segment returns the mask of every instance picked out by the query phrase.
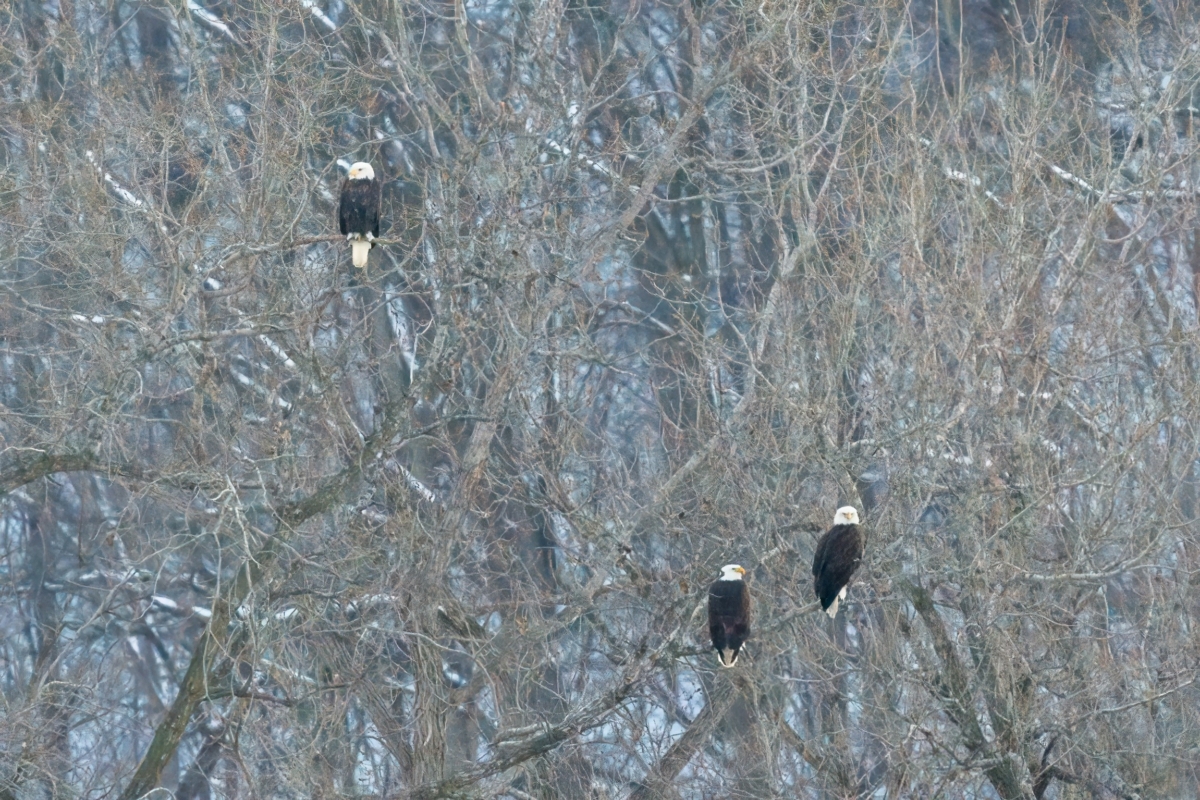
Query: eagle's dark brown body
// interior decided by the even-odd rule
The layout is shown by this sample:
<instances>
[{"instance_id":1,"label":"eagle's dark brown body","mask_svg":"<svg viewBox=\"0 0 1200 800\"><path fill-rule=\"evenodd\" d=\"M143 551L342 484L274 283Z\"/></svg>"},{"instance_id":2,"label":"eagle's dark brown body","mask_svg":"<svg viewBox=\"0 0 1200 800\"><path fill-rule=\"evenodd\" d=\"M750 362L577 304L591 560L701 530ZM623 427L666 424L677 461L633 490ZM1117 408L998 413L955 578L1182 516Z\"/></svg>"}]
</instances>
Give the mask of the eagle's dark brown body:
<instances>
[{"instance_id":1,"label":"eagle's dark brown body","mask_svg":"<svg viewBox=\"0 0 1200 800\"><path fill-rule=\"evenodd\" d=\"M864 550L863 536L857 524L836 524L818 541L813 562L814 588L822 607L831 618L836 616L839 603L845 596L851 578L860 565Z\"/></svg>"},{"instance_id":2,"label":"eagle's dark brown body","mask_svg":"<svg viewBox=\"0 0 1200 800\"><path fill-rule=\"evenodd\" d=\"M342 185L338 212L340 233L351 242L352 258L355 267L365 268L373 240L380 234L381 183L376 178L370 164L358 162L351 166L348 176Z\"/></svg>"},{"instance_id":3,"label":"eagle's dark brown body","mask_svg":"<svg viewBox=\"0 0 1200 800\"><path fill-rule=\"evenodd\" d=\"M358 234L364 237L368 233L375 237L379 237L380 225L380 183L376 180L357 180L347 179L343 182L339 207L339 226L342 235Z\"/></svg>"},{"instance_id":4,"label":"eagle's dark brown body","mask_svg":"<svg viewBox=\"0 0 1200 800\"><path fill-rule=\"evenodd\" d=\"M741 647L750 635L751 611L751 598L746 584L740 577L735 580L719 579L710 586L708 603L710 636L722 667L731 667L736 663Z\"/></svg>"}]
</instances>

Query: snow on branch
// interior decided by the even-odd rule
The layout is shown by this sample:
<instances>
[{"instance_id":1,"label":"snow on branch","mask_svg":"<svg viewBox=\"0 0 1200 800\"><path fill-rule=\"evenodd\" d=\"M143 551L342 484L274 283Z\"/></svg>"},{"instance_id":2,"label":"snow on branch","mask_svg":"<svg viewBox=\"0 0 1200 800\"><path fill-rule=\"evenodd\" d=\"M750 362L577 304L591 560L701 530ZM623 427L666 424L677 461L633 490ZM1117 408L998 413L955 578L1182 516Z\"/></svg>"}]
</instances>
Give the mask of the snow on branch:
<instances>
[{"instance_id":1,"label":"snow on branch","mask_svg":"<svg viewBox=\"0 0 1200 800\"><path fill-rule=\"evenodd\" d=\"M1050 170L1059 178L1080 188L1088 193L1099 197L1103 197L1105 193L1099 190L1086 181L1061 168L1039 154L1037 158L1047 165Z\"/></svg>"},{"instance_id":2,"label":"snow on branch","mask_svg":"<svg viewBox=\"0 0 1200 800\"><path fill-rule=\"evenodd\" d=\"M996 194L984 188L981 179L968 173L954 169L948 165L942 164L942 173L952 180L972 188L981 189L986 197L1001 209L1006 209L1005 205ZM936 156L936 149L934 144L930 139L923 137L913 137L916 141Z\"/></svg>"},{"instance_id":3,"label":"snow on branch","mask_svg":"<svg viewBox=\"0 0 1200 800\"><path fill-rule=\"evenodd\" d=\"M246 362L240 357L236 357L230 365L229 370L234 379L240 384L251 390L264 399L272 400L278 407L286 412L292 410L293 404L277 394L273 393L253 379L248 373L238 368L236 362Z\"/></svg>"},{"instance_id":4,"label":"snow on branch","mask_svg":"<svg viewBox=\"0 0 1200 800\"><path fill-rule=\"evenodd\" d=\"M336 23L329 17L326 14L314 0L300 0L300 4L319 22L330 32L334 32L338 29Z\"/></svg>"},{"instance_id":5,"label":"snow on branch","mask_svg":"<svg viewBox=\"0 0 1200 800\"><path fill-rule=\"evenodd\" d=\"M84 155L101 176L104 182L116 196L126 203L140 210L145 210L146 204L133 193L125 188L111 176L111 174L105 171L92 150L87 150Z\"/></svg>"},{"instance_id":6,"label":"snow on branch","mask_svg":"<svg viewBox=\"0 0 1200 800\"><path fill-rule=\"evenodd\" d=\"M107 322L107 318L101 315L94 315L90 318L81 314L75 313L71 315L71 319L80 323L91 323L97 325L103 325Z\"/></svg>"},{"instance_id":7,"label":"snow on branch","mask_svg":"<svg viewBox=\"0 0 1200 800\"><path fill-rule=\"evenodd\" d=\"M569 159L573 156L577 160L582 162L595 173L613 182L614 186L619 181L619 177L608 167L594 160L583 153L574 153L567 147L559 143L548 135L544 140L547 148L557 154ZM636 195L638 191L638 187L626 185L626 190Z\"/></svg>"},{"instance_id":8,"label":"snow on branch","mask_svg":"<svg viewBox=\"0 0 1200 800\"><path fill-rule=\"evenodd\" d=\"M196 0L188 0L189 11L206 27L213 31L226 37L234 44L240 46L241 44L229 26L218 17L203 6Z\"/></svg>"},{"instance_id":9,"label":"snow on branch","mask_svg":"<svg viewBox=\"0 0 1200 800\"><path fill-rule=\"evenodd\" d=\"M184 617L193 615L201 619L208 620L212 618L212 613L210 609L202 606L184 606L165 596L161 595L152 595L151 600L153 605L157 608L177 616Z\"/></svg>"},{"instance_id":10,"label":"snow on branch","mask_svg":"<svg viewBox=\"0 0 1200 800\"><path fill-rule=\"evenodd\" d=\"M943 171L946 176L956 181L975 188L981 188L985 196L1000 208L1004 209L1005 205L994 193L986 189L982 189L982 181L978 178L972 175L953 169L948 166L943 165Z\"/></svg>"},{"instance_id":11,"label":"snow on branch","mask_svg":"<svg viewBox=\"0 0 1200 800\"><path fill-rule=\"evenodd\" d=\"M283 347L270 337L265 334L259 333L257 337L283 364L287 369L293 372L299 372L299 368ZM252 330L256 327L253 321L247 318L238 308L232 309L243 319L248 329Z\"/></svg>"},{"instance_id":12,"label":"snow on branch","mask_svg":"<svg viewBox=\"0 0 1200 800\"><path fill-rule=\"evenodd\" d=\"M1172 200L1193 200L1200 196L1200 192L1194 189L1165 189L1157 191L1139 190L1124 191L1108 189L1102 190L1080 177L1060 167L1039 154L1035 154L1038 159L1043 162L1052 173L1062 180L1075 186L1105 203L1140 203L1160 198Z\"/></svg>"},{"instance_id":13,"label":"snow on branch","mask_svg":"<svg viewBox=\"0 0 1200 800\"><path fill-rule=\"evenodd\" d=\"M281 360L285 367L292 371L298 371L298 367L283 348L272 339L264 334L259 334L258 338Z\"/></svg>"},{"instance_id":14,"label":"snow on branch","mask_svg":"<svg viewBox=\"0 0 1200 800\"><path fill-rule=\"evenodd\" d=\"M88 161L95 169L111 192L123 202L145 215L156 224L160 232L165 234L168 232L165 226L157 218L152 206L114 179L111 174L104 169L99 159L92 150L85 150L85 156Z\"/></svg>"},{"instance_id":15,"label":"snow on branch","mask_svg":"<svg viewBox=\"0 0 1200 800\"><path fill-rule=\"evenodd\" d=\"M439 503L437 494L414 475L395 459L389 459L385 464L385 468L394 473L401 475L408 487L428 503L435 504Z\"/></svg>"}]
</instances>

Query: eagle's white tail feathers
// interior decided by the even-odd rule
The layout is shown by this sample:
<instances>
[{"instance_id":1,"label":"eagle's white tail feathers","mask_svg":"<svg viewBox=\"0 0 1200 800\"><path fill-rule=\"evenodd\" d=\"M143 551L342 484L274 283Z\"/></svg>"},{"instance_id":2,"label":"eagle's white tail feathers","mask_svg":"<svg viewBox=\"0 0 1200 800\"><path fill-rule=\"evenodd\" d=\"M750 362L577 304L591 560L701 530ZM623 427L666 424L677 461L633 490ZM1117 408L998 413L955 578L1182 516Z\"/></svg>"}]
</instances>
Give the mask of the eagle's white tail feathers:
<instances>
[{"instance_id":1,"label":"eagle's white tail feathers","mask_svg":"<svg viewBox=\"0 0 1200 800\"><path fill-rule=\"evenodd\" d=\"M728 649L718 651L718 659L721 666L727 668L732 667L736 664L738 657L738 653Z\"/></svg>"},{"instance_id":2,"label":"eagle's white tail feathers","mask_svg":"<svg viewBox=\"0 0 1200 800\"><path fill-rule=\"evenodd\" d=\"M356 239L351 242L353 265L357 268L365 268L367 265L369 252L372 246L371 242L364 239Z\"/></svg>"},{"instance_id":3,"label":"eagle's white tail feathers","mask_svg":"<svg viewBox=\"0 0 1200 800\"><path fill-rule=\"evenodd\" d=\"M831 619L835 619L841 601L847 596L848 590L848 585L842 588L829 607L826 612Z\"/></svg>"}]
</instances>

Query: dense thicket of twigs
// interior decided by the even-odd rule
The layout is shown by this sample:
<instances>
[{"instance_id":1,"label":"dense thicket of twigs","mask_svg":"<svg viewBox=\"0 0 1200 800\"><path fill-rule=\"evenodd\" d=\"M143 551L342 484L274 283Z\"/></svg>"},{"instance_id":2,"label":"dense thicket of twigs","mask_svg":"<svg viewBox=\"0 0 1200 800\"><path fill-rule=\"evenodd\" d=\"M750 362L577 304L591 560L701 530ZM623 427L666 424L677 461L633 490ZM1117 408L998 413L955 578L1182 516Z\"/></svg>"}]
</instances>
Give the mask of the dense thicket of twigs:
<instances>
[{"instance_id":1,"label":"dense thicket of twigs","mask_svg":"<svg viewBox=\"0 0 1200 800\"><path fill-rule=\"evenodd\" d=\"M0 799L142 796L159 785L177 797L1040 798L1189 797L1200 791L1198 385L1200 27L1190 3L992 2L369 0L16 0L0 17ZM868 534L867 560L836 623L815 611L808 567L814 542L841 504L859 505ZM703 627L705 588L725 562L745 564L756 600L756 632L736 670L717 670ZM370 160L385 182L385 234L366 272L355 274L333 220L340 175L352 160Z\"/></svg>"}]
</instances>

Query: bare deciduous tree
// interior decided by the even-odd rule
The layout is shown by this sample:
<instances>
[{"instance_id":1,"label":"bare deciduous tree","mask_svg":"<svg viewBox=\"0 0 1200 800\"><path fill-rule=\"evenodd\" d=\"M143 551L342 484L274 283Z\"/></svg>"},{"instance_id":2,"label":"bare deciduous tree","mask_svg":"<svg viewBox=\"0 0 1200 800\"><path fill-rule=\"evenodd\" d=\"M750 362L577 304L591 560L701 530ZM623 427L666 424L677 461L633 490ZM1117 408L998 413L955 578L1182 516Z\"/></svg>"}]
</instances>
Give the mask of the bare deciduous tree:
<instances>
[{"instance_id":1,"label":"bare deciduous tree","mask_svg":"<svg viewBox=\"0 0 1200 800\"><path fill-rule=\"evenodd\" d=\"M989 3L740 3L286 2L19 2L0 10L0 438L0 800L61 796L143 798L161 786L177 797L887 797L1114 798L1194 796L1200 787L1197 609L1198 230L1200 22L1187 4ZM809 568L816 539L842 504L861 509L867 557L833 623L816 609ZM702 622L706 586L730 560L748 567L756 629L735 670L717 670ZM371 161L384 182L385 229L366 271L354 271L334 220L340 176L354 160Z\"/></svg>"}]
</instances>

